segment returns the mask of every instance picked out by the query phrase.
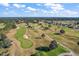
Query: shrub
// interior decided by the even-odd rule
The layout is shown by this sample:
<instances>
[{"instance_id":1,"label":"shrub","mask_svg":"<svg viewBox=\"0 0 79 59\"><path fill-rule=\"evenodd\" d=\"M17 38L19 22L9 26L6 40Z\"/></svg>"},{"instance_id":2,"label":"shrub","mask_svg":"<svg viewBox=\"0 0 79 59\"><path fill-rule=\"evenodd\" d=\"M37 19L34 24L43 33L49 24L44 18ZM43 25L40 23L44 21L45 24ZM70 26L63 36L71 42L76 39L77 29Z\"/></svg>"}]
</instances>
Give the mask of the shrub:
<instances>
[{"instance_id":1,"label":"shrub","mask_svg":"<svg viewBox=\"0 0 79 59\"><path fill-rule=\"evenodd\" d=\"M57 47L57 43L54 39L49 45L49 49L51 50Z\"/></svg>"},{"instance_id":2,"label":"shrub","mask_svg":"<svg viewBox=\"0 0 79 59\"><path fill-rule=\"evenodd\" d=\"M66 32L64 30L60 30L60 33L63 34Z\"/></svg>"}]
</instances>

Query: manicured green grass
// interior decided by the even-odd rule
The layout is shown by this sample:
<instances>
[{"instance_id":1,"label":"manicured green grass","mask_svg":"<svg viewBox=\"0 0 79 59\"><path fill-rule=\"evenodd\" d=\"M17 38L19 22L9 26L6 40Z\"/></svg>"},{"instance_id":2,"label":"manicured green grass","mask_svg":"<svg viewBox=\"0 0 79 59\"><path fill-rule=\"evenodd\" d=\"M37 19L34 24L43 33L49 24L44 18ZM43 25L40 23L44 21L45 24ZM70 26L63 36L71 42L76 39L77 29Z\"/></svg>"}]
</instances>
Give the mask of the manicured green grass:
<instances>
[{"instance_id":1,"label":"manicured green grass","mask_svg":"<svg viewBox=\"0 0 79 59\"><path fill-rule=\"evenodd\" d=\"M47 52L41 51L37 51L39 52L34 55L38 56L56 56L60 54L68 51L68 50L63 47L59 45L58 46L58 47Z\"/></svg>"},{"instance_id":2,"label":"manicured green grass","mask_svg":"<svg viewBox=\"0 0 79 59\"><path fill-rule=\"evenodd\" d=\"M22 48L28 48L32 47L32 42L28 39L26 39L23 37L26 31L26 27L24 26L18 26L21 28L17 29L16 37L18 41L19 40Z\"/></svg>"},{"instance_id":3,"label":"manicured green grass","mask_svg":"<svg viewBox=\"0 0 79 59\"><path fill-rule=\"evenodd\" d=\"M68 50L63 47L59 45L58 48L55 49L48 52L46 53L50 56L56 56L62 53L67 52L67 51Z\"/></svg>"}]
</instances>

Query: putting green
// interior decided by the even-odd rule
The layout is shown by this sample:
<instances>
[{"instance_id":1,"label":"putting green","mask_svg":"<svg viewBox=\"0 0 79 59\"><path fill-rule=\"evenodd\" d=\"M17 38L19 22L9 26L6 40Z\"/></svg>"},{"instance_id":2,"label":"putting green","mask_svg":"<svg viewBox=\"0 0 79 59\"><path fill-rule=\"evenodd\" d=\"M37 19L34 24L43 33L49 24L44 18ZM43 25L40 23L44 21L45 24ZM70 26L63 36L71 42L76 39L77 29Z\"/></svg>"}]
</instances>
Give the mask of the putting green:
<instances>
[{"instance_id":1,"label":"putting green","mask_svg":"<svg viewBox=\"0 0 79 59\"><path fill-rule=\"evenodd\" d=\"M28 48L32 47L32 42L28 39L26 39L23 37L26 31L26 27L24 26L19 26L19 29L17 29L16 37L18 41L19 40L22 48Z\"/></svg>"}]
</instances>

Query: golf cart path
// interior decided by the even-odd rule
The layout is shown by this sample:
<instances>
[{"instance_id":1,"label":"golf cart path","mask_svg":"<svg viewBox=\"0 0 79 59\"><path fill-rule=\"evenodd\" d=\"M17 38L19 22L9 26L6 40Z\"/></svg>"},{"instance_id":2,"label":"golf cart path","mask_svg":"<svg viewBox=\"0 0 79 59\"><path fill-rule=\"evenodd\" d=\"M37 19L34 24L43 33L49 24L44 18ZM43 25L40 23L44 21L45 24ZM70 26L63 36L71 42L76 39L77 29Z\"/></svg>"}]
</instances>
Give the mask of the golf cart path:
<instances>
[{"instance_id":1,"label":"golf cart path","mask_svg":"<svg viewBox=\"0 0 79 59\"><path fill-rule=\"evenodd\" d=\"M62 53L58 56L76 56L76 54L70 49L62 44L58 42L62 47L66 48L69 52L63 53Z\"/></svg>"},{"instance_id":2,"label":"golf cart path","mask_svg":"<svg viewBox=\"0 0 79 59\"><path fill-rule=\"evenodd\" d=\"M63 47L69 50L69 52L63 53L62 53L58 56L67 56L65 55L70 56L76 56L76 54L70 49L62 44L58 42L57 43L59 44ZM39 30L43 33L45 33L47 39L48 37L48 40L52 40L50 41L55 40L53 39L50 37L48 36L50 35L48 35L44 32L41 30Z\"/></svg>"},{"instance_id":3,"label":"golf cart path","mask_svg":"<svg viewBox=\"0 0 79 59\"><path fill-rule=\"evenodd\" d=\"M11 30L6 34L9 39L12 40L12 45L10 49L11 56L12 54L13 56L16 55L20 55L22 52L22 48L21 50L19 41L16 40L14 34L15 36L16 30L17 29L13 29Z\"/></svg>"},{"instance_id":4,"label":"golf cart path","mask_svg":"<svg viewBox=\"0 0 79 59\"><path fill-rule=\"evenodd\" d=\"M67 52L59 54L59 56L75 56L76 54L70 49L62 44L58 43L59 44L68 50L70 52ZM49 38L49 34L48 36L44 31L38 29L37 32L38 30L38 34L44 33L45 35L45 39L49 41L55 40L50 37ZM73 43L73 42L72 41L72 43Z\"/></svg>"}]
</instances>

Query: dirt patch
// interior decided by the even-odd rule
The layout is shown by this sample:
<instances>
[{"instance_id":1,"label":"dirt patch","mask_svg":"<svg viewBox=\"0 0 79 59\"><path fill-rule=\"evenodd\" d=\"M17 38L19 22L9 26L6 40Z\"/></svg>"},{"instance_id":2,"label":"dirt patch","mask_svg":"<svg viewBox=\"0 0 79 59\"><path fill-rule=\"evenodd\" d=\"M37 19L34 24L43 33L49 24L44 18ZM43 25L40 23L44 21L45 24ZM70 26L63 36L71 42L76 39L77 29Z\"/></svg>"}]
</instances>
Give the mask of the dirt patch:
<instances>
[{"instance_id":1,"label":"dirt patch","mask_svg":"<svg viewBox=\"0 0 79 59\"><path fill-rule=\"evenodd\" d=\"M15 37L16 29L13 29L11 30L7 33L6 34L9 39L12 40L12 45L10 49L10 55L20 55L22 52L22 48L20 46L20 42L15 39Z\"/></svg>"}]
</instances>

